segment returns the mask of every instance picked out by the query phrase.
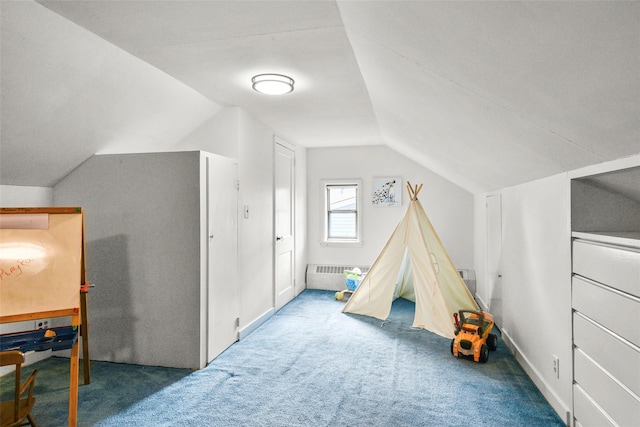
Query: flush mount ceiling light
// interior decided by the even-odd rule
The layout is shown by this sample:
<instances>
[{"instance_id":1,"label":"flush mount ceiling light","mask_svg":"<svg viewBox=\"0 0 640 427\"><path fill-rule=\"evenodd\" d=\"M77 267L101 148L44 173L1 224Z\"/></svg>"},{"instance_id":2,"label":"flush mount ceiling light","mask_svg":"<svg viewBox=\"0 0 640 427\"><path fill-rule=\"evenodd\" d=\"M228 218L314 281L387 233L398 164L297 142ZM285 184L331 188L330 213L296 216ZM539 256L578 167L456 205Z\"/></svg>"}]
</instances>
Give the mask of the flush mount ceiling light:
<instances>
[{"instance_id":1,"label":"flush mount ceiling light","mask_svg":"<svg viewBox=\"0 0 640 427\"><path fill-rule=\"evenodd\" d=\"M293 91L294 81L293 79L287 76L279 74L260 74L252 77L252 88L258 92L269 95L282 95Z\"/></svg>"}]
</instances>

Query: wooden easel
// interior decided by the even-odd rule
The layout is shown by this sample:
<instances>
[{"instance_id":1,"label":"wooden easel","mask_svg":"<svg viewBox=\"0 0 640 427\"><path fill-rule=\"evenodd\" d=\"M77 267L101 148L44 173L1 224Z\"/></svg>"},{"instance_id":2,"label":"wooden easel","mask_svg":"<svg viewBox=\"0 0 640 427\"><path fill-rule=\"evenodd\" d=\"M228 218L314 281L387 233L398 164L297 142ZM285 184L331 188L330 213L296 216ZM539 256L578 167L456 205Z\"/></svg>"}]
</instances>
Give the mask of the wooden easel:
<instances>
[{"instance_id":1,"label":"wooden easel","mask_svg":"<svg viewBox=\"0 0 640 427\"><path fill-rule=\"evenodd\" d=\"M90 367L89 344L89 333L88 310L88 294L89 282L85 282L81 287L80 293L81 313L81 330L83 354L83 363L84 383L85 385L90 384Z\"/></svg>"},{"instance_id":2,"label":"wooden easel","mask_svg":"<svg viewBox=\"0 0 640 427\"><path fill-rule=\"evenodd\" d=\"M0 290L0 323L28 321L58 317L70 317L72 329L80 328L83 341L84 371L85 385L90 382L88 346L87 283L85 265L84 218L82 208L0 208ZM71 341L69 408L68 427L75 427L77 422L79 360L79 339Z\"/></svg>"}]
</instances>

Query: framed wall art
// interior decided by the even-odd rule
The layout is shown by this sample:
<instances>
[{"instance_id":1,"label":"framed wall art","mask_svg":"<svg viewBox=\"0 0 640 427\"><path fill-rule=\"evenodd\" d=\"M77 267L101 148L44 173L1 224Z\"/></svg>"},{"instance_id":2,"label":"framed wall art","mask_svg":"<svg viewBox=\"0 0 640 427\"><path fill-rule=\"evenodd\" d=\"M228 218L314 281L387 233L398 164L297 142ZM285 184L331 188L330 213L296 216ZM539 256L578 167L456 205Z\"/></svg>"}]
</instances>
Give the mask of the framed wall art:
<instances>
[{"instance_id":1,"label":"framed wall art","mask_svg":"<svg viewBox=\"0 0 640 427\"><path fill-rule=\"evenodd\" d=\"M378 206L385 207L402 206L402 181L401 177L379 177L377 178L373 178L372 193L372 206Z\"/></svg>"}]
</instances>

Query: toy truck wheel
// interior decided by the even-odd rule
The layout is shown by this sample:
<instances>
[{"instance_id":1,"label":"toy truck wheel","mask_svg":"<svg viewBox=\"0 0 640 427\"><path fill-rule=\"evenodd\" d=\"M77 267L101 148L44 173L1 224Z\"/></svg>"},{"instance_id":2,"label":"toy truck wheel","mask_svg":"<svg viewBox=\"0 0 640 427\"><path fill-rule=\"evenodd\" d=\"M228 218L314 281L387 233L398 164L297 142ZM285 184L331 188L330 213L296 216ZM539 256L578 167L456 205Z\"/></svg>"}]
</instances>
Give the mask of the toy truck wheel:
<instances>
[{"instance_id":1,"label":"toy truck wheel","mask_svg":"<svg viewBox=\"0 0 640 427\"><path fill-rule=\"evenodd\" d=\"M451 347L450 345L451 353L451 354L455 356L454 351L454 345L455 339L454 337L451 341Z\"/></svg>"},{"instance_id":2,"label":"toy truck wheel","mask_svg":"<svg viewBox=\"0 0 640 427\"><path fill-rule=\"evenodd\" d=\"M487 345L486 344L482 344L480 351L479 362L481 363L486 363L489 357L489 350Z\"/></svg>"},{"instance_id":3,"label":"toy truck wheel","mask_svg":"<svg viewBox=\"0 0 640 427\"><path fill-rule=\"evenodd\" d=\"M498 343L498 339L496 335L492 334L489 334L489 335L486 342L489 350L491 351L495 351L497 348Z\"/></svg>"}]
</instances>

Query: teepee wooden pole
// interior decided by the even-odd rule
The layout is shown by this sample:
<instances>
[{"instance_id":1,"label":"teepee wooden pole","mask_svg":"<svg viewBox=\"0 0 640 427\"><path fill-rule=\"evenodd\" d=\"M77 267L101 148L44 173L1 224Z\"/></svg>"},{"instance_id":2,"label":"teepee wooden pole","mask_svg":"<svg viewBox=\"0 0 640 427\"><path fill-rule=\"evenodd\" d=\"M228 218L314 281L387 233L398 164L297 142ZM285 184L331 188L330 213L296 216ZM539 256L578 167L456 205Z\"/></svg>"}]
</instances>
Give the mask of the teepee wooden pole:
<instances>
[{"instance_id":1,"label":"teepee wooden pole","mask_svg":"<svg viewBox=\"0 0 640 427\"><path fill-rule=\"evenodd\" d=\"M412 187L409 181L408 180L406 186L410 199L410 200L414 200L413 188Z\"/></svg>"},{"instance_id":2,"label":"teepee wooden pole","mask_svg":"<svg viewBox=\"0 0 640 427\"><path fill-rule=\"evenodd\" d=\"M418 193L420 192L423 186L423 184L412 186L410 182L408 180L406 186L411 201L417 200Z\"/></svg>"},{"instance_id":3,"label":"teepee wooden pole","mask_svg":"<svg viewBox=\"0 0 640 427\"><path fill-rule=\"evenodd\" d=\"M421 185L417 186L416 190L414 194L415 194L415 199L417 199L417 197L423 186L423 184L419 184Z\"/></svg>"}]
</instances>

